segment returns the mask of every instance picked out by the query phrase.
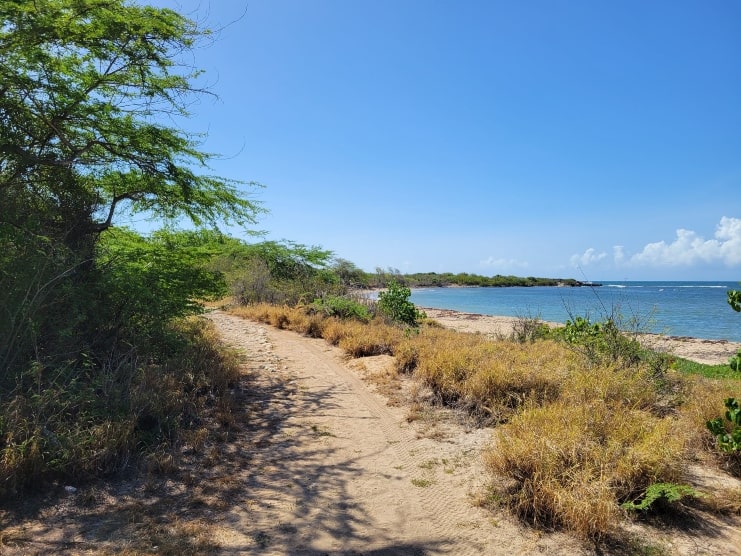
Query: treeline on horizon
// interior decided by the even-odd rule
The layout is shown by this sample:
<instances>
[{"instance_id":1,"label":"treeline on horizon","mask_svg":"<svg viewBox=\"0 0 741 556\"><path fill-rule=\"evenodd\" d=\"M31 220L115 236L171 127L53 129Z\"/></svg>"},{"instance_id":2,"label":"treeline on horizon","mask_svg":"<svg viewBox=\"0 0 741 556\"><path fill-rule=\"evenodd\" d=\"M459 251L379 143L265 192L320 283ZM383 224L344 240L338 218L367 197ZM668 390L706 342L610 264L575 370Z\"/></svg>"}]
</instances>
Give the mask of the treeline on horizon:
<instances>
[{"instance_id":1,"label":"treeline on horizon","mask_svg":"<svg viewBox=\"0 0 741 556\"><path fill-rule=\"evenodd\" d=\"M365 271L347 259L335 257L334 253L319 246L309 246L288 240L248 242L211 230L170 232L172 238L179 237L178 243L184 243L210 254L209 271L223 274L224 282L238 303L260 302L286 303L311 302L315 298L327 295L341 295L353 290L386 288L394 282L411 288L432 287L576 287L599 284L586 283L570 278L521 277L509 275L486 276L468 273L401 273L398 269L377 267L373 273Z\"/></svg>"},{"instance_id":2,"label":"treeline on horizon","mask_svg":"<svg viewBox=\"0 0 741 556\"><path fill-rule=\"evenodd\" d=\"M366 273L367 283L380 287L385 287L390 280L395 280L410 287L442 287L455 286L478 287L532 287L536 286L563 287L599 286L601 284L588 283L569 278L522 277L510 275L501 275L487 276L469 273L453 273L449 272L439 273L431 272L402 274L396 269L385 270L378 268L374 274Z\"/></svg>"}]
</instances>

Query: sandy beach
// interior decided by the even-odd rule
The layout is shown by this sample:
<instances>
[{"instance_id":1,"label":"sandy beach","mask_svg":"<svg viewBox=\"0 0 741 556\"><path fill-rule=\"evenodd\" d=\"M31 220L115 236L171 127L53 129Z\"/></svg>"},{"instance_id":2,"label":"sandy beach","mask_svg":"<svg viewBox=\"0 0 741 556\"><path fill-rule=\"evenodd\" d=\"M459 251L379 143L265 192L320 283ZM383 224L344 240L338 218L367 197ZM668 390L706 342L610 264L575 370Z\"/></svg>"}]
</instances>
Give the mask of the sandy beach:
<instances>
[{"instance_id":1,"label":"sandy beach","mask_svg":"<svg viewBox=\"0 0 741 556\"><path fill-rule=\"evenodd\" d=\"M709 364L724 364L741 348L741 344L722 340L708 340L688 337L666 336L651 334L644 334L639 338L644 345L658 351L667 353L700 363ZM460 331L487 334L498 336L508 336L512 333L513 325L520 319L516 317L502 316L492 316L442 309L421 307L428 317L437 321L443 326ZM546 323L553 326L559 326L559 323Z\"/></svg>"}]
</instances>

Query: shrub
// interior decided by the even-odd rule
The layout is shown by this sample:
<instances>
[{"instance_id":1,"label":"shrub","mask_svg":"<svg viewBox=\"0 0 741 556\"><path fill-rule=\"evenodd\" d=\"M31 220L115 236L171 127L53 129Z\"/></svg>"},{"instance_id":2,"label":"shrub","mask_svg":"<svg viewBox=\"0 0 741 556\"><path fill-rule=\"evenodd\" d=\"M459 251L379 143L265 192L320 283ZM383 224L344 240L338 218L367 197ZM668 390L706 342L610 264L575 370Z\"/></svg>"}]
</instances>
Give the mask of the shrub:
<instances>
[{"instance_id":1,"label":"shrub","mask_svg":"<svg viewBox=\"0 0 741 556\"><path fill-rule=\"evenodd\" d=\"M733 371L741 372L741 350L739 350L734 356L730 358L728 363L730 367Z\"/></svg>"},{"instance_id":2,"label":"shrub","mask_svg":"<svg viewBox=\"0 0 741 556\"><path fill-rule=\"evenodd\" d=\"M729 290L727 293L727 301L734 311L741 312L741 290Z\"/></svg>"},{"instance_id":3,"label":"shrub","mask_svg":"<svg viewBox=\"0 0 741 556\"><path fill-rule=\"evenodd\" d=\"M527 400L542 402L555 399L558 395L563 378L578 362L578 355L555 342L544 341L529 345L516 344L506 341L491 341L480 335L463 334L447 330L423 329L417 338L410 340L411 345L400 347L404 359L397 363L401 370L412 365L416 365L415 376L429 386L443 403L463 407L486 423L507 421Z\"/></svg>"},{"instance_id":4,"label":"shrub","mask_svg":"<svg viewBox=\"0 0 741 556\"><path fill-rule=\"evenodd\" d=\"M316 314L310 314L305 316L302 318L298 318L291 324L291 328L297 332L313 338L323 338L324 328L326 320L322 315Z\"/></svg>"},{"instance_id":5,"label":"shrub","mask_svg":"<svg viewBox=\"0 0 741 556\"><path fill-rule=\"evenodd\" d=\"M338 344L347 354L353 357L360 357L394 353L397 345L404 339L404 332L397 327L389 326L382 322L374 321L367 325L353 321L345 321L340 324L344 329Z\"/></svg>"},{"instance_id":6,"label":"shrub","mask_svg":"<svg viewBox=\"0 0 741 556\"><path fill-rule=\"evenodd\" d=\"M576 317L572 320L568 320L563 327L552 330L551 334L554 338L558 338L573 346L587 357L589 361L598 364L604 361L618 362L622 364L631 365L639 362L643 351L638 341L622 332L613 318L609 318L602 322L592 323L589 318L581 317Z\"/></svg>"},{"instance_id":7,"label":"shrub","mask_svg":"<svg viewBox=\"0 0 741 556\"><path fill-rule=\"evenodd\" d=\"M741 290L731 290L727 292L727 302L735 312L741 312ZM731 358L729 362L730 367L735 371L741 371L741 350L739 350L736 355Z\"/></svg>"},{"instance_id":8,"label":"shrub","mask_svg":"<svg viewBox=\"0 0 741 556\"><path fill-rule=\"evenodd\" d=\"M368 322L372 316L368 308L364 305L347 297L337 296L329 296L315 300L309 307L311 311L318 312L328 316L334 316L343 319L353 318L363 322Z\"/></svg>"},{"instance_id":9,"label":"shrub","mask_svg":"<svg viewBox=\"0 0 741 556\"><path fill-rule=\"evenodd\" d=\"M415 340L421 337L422 335L414 336L414 340L406 339L398 345L394 353L395 357L394 366L397 372L407 374L413 372L416 368L419 362L420 350Z\"/></svg>"},{"instance_id":10,"label":"shrub","mask_svg":"<svg viewBox=\"0 0 741 556\"><path fill-rule=\"evenodd\" d=\"M392 321L414 327L418 326L418 321L425 316L418 311L414 304L409 301L411 290L395 281L391 281L388 286L386 291L380 292L377 306L380 312Z\"/></svg>"},{"instance_id":11,"label":"shrub","mask_svg":"<svg viewBox=\"0 0 741 556\"><path fill-rule=\"evenodd\" d=\"M518 317L514 322L511 337L513 341L521 343L533 342L540 339L546 339L552 336L550 326L542 321L537 317Z\"/></svg>"},{"instance_id":12,"label":"shrub","mask_svg":"<svg viewBox=\"0 0 741 556\"><path fill-rule=\"evenodd\" d=\"M589 368L577 365L562 381L561 398L576 404L587 403L593 400L601 400L608 408L616 404L622 404L631 408L649 411L659 414L665 413L679 403L674 397L672 388L665 388L664 382L657 381L651 369L646 366L623 367L614 364L610 365L606 364ZM681 390L681 384L677 378L676 387Z\"/></svg>"}]
</instances>

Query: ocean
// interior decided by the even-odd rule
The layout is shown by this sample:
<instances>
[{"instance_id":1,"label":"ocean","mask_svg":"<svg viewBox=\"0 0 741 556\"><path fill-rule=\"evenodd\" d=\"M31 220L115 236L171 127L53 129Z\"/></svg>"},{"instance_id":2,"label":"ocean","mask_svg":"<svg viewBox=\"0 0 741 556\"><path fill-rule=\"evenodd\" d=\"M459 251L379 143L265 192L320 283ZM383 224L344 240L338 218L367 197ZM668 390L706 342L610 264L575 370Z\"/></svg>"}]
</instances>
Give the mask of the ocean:
<instances>
[{"instance_id":1,"label":"ocean","mask_svg":"<svg viewBox=\"0 0 741 556\"><path fill-rule=\"evenodd\" d=\"M738 282L640 282L608 281L597 287L505 287L501 288L459 287L413 289L410 300L419 307L449 309L479 314L527 317L537 317L544 321L563 322L577 316L587 316L593 321L600 321L611 315L621 315L624 321L636 317L638 330L677 336L686 336L704 339L723 339L741 343L741 313L734 312L727 302L727 290L741 288Z\"/></svg>"}]
</instances>

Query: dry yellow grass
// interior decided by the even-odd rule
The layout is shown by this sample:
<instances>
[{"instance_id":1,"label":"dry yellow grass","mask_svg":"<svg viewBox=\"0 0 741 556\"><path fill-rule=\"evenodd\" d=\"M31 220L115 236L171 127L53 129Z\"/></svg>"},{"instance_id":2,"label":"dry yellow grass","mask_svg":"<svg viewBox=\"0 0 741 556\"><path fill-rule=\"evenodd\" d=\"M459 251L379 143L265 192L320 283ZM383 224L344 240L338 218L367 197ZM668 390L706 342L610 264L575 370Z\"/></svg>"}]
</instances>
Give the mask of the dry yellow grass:
<instances>
[{"instance_id":1,"label":"dry yellow grass","mask_svg":"<svg viewBox=\"0 0 741 556\"><path fill-rule=\"evenodd\" d=\"M716 380L699 377L688 379L690 383L689 394L680 409L680 419L685 427L694 429L698 435L698 441L704 440L708 442L712 441L712 437L706 428L705 423L709 420L722 416L726 410L723 403L724 399L730 397L741 398L741 380L730 380L726 379Z\"/></svg>"},{"instance_id":2,"label":"dry yellow grass","mask_svg":"<svg viewBox=\"0 0 741 556\"><path fill-rule=\"evenodd\" d=\"M323 338L332 345L337 345L352 357L359 357L393 353L395 348L404 338L404 332L401 328L385 324L380 319L376 319L367 324L351 319L342 320L335 317L326 317L319 314L312 314L301 308L293 308L263 304L236 307L230 310L232 314L256 320L280 328L289 329L305 335Z\"/></svg>"},{"instance_id":3,"label":"dry yellow grass","mask_svg":"<svg viewBox=\"0 0 741 556\"><path fill-rule=\"evenodd\" d=\"M322 336L326 341L332 345L338 345L341 340L348 333L348 329L344 324L344 323L337 318L333 317L327 317L325 320L322 330Z\"/></svg>"},{"instance_id":4,"label":"dry yellow grass","mask_svg":"<svg viewBox=\"0 0 741 556\"><path fill-rule=\"evenodd\" d=\"M723 401L730 396L741 400L741 379L709 379L701 377L697 377L690 381L687 398L680 408L676 425L687 431L691 436L692 456L708 464L717 465L736 476L741 476L741 452L726 453L717 449L717 440L709 431L706 426L707 421L724 416L726 409ZM731 423L727 423L728 431Z\"/></svg>"},{"instance_id":5,"label":"dry yellow grass","mask_svg":"<svg viewBox=\"0 0 741 556\"><path fill-rule=\"evenodd\" d=\"M504 499L515 514L535 524L563 527L585 538L597 538L611 531L619 521L620 512L619 503L637 496L650 484L662 482L680 482L683 477L682 468L687 438L679 431L674 430L672 418L658 418L651 413L619 404L609 405L600 400L575 404L565 399L550 404L526 409L497 431L495 445L486 453L486 463L493 474L512 479L503 490Z\"/></svg>"},{"instance_id":6,"label":"dry yellow grass","mask_svg":"<svg viewBox=\"0 0 741 556\"><path fill-rule=\"evenodd\" d=\"M715 491L711 497L706 497L703 501L704 505L716 513L724 514L741 515L741 488L722 488Z\"/></svg>"},{"instance_id":7,"label":"dry yellow grass","mask_svg":"<svg viewBox=\"0 0 741 556\"><path fill-rule=\"evenodd\" d=\"M345 331L338 344L349 356L360 357L385 354L393 354L396 347L404 340L404 332L401 328L387 325L377 319L366 325L356 321L349 320L342 323L345 327Z\"/></svg>"},{"instance_id":8,"label":"dry yellow grass","mask_svg":"<svg viewBox=\"0 0 741 556\"><path fill-rule=\"evenodd\" d=\"M230 308L231 313L241 317L248 318L280 328L288 328L290 323L305 314L300 309L263 303L257 303L259 304L245 305Z\"/></svg>"},{"instance_id":9,"label":"dry yellow grass","mask_svg":"<svg viewBox=\"0 0 741 556\"><path fill-rule=\"evenodd\" d=\"M601 400L608 408L617 403L631 408L660 411L664 404L667 390L671 393L674 388L669 388L667 384L676 383L675 388L680 388L681 377L666 377L663 382L658 382L649 368L645 366L635 366L623 367L611 364L589 367L576 365L569 374L565 376L562 385L562 398L576 404L589 403L594 400Z\"/></svg>"},{"instance_id":10,"label":"dry yellow grass","mask_svg":"<svg viewBox=\"0 0 741 556\"><path fill-rule=\"evenodd\" d=\"M401 345L397 351L400 369L415 367L415 376L431 387L443 402L462 406L487 421L500 422L507 420L524 403L529 400L540 402L555 399L559 394L561 382L578 363L578 356L555 342L546 341L525 345L502 340L492 341L482 336L430 329L424 331L408 345Z\"/></svg>"}]
</instances>

